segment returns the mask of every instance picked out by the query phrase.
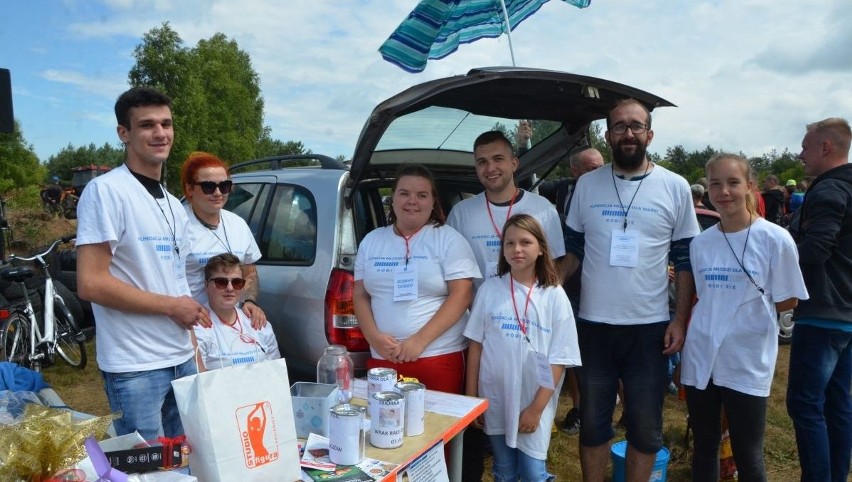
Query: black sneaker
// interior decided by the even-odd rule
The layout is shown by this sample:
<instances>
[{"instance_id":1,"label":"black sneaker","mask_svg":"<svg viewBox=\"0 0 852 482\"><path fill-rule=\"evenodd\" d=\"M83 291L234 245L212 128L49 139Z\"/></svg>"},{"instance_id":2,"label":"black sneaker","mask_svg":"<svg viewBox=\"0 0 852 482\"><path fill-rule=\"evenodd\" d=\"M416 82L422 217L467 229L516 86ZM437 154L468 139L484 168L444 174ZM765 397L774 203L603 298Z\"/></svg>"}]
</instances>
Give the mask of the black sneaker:
<instances>
[{"instance_id":1,"label":"black sneaker","mask_svg":"<svg viewBox=\"0 0 852 482\"><path fill-rule=\"evenodd\" d=\"M559 425L559 429L563 432L569 435L575 435L579 433L580 427L580 416L578 408L572 408L566 415L562 422Z\"/></svg>"}]
</instances>

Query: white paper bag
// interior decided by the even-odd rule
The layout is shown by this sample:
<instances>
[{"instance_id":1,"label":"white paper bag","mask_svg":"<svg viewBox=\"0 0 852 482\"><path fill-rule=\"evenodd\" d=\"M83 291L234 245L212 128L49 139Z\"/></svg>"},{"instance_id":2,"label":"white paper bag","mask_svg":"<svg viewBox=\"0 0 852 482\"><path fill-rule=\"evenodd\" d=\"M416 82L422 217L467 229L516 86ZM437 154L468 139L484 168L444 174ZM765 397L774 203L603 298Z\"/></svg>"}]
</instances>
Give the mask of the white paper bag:
<instances>
[{"instance_id":1,"label":"white paper bag","mask_svg":"<svg viewBox=\"0 0 852 482\"><path fill-rule=\"evenodd\" d=\"M300 481L299 457L286 364L284 358L251 365L226 367L179 379L172 382L183 427L192 451L189 460L192 475L206 482Z\"/></svg>"}]
</instances>

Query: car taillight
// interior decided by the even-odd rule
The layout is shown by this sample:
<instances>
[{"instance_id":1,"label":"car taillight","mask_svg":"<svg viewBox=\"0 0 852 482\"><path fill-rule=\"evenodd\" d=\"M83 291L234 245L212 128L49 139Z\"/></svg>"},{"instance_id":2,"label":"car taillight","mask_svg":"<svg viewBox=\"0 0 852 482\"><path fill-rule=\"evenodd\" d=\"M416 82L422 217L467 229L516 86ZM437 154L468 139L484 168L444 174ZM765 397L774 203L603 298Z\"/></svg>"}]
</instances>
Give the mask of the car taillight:
<instances>
[{"instance_id":1,"label":"car taillight","mask_svg":"<svg viewBox=\"0 0 852 482\"><path fill-rule=\"evenodd\" d=\"M353 300L354 286L354 276L352 272L338 269L332 271L325 298L325 322L326 334L329 344L343 345L349 352L360 351L367 351L370 347L361 332L355 317Z\"/></svg>"},{"instance_id":2,"label":"car taillight","mask_svg":"<svg viewBox=\"0 0 852 482\"><path fill-rule=\"evenodd\" d=\"M0 320L5 320L9 318L10 317L10 313L8 309L0 309Z\"/></svg>"}]
</instances>

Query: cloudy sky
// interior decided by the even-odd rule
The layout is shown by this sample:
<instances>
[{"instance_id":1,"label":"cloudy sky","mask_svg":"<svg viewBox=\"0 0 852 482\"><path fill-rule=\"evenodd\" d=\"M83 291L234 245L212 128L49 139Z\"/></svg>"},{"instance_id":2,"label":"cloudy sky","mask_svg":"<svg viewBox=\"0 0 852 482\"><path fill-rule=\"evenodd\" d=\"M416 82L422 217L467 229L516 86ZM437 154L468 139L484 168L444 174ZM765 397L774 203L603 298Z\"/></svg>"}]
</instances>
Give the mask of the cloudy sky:
<instances>
[{"instance_id":1,"label":"cloudy sky","mask_svg":"<svg viewBox=\"0 0 852 482\"><path fill-rule=\"evenodd\" d=\"M472 67L511 64L507 39L488 39L464 46L446 59L431 62L422 74L410 74L381 59L376 50L416 4L416 0L12 0L4 3L0 17L0 67L11 69L15 114L25 137L43 161L69 145L116 143L113 101L127 86L127 74L133 63L132 52L144 33L168 20L188 47L221 31L249 54L260 79L266 107L265 120L275 139L301 141L313 152L350 157L365 119L376 103L418 82L464 73ZM553 0L514 30L513 37L517 65L560 70L624 83L657 94L679 106L655 111L653 152L664 153L667 147L680 144L691 150L707 146L757 155L773 149L798 151L805 123L832 116L852 117L852 3L848 0L653 0L595 0L584 10Z\"/></svg>"}]
</instances>

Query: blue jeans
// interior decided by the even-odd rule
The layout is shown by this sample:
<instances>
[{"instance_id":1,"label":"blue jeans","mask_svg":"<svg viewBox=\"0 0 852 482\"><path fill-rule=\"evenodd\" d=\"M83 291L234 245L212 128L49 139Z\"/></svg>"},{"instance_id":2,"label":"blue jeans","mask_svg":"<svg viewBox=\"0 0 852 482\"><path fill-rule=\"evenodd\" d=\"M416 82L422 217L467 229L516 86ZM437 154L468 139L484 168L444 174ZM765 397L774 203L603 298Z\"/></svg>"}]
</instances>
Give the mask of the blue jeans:
<instances>
[{"instance_id":1,"label":"blue jeans","mask_svg":"<svg viewBox=\"0 0 852 482\"><path fill-rule=\"evenodd\" d=\"M793 422L802 472L801 480L812 482L829 481L846 482L849 471L852 448L852 398L849 393L852 382L852 334L798 323L793 330L787 396L787 411Z\"/></svg>"},{"instance_id":2,"label":"blue jeans","mask_svg":"<svg viewBox=\"0 0 852 482\"><path fill-rule=\"evenodd\" d=\"M555 480L554 476L548 473L546 469L546 461L534 458L524 453L520 449L510 447L506 444L505 435L488 435L493 457L492 473L495 482L515 482L519 480L523 482L549 482Z\"/></svg>"},{"instance_id":3,"label":"blue jeans","mask_svg":"<svg viewBox=\"0 0 852 482\"><path fill-rule=\"evenodd\" d=\"M146 371L117 373L101 372L104 380L104 386L112 413L121 412L122 417L113 421L117 436L138 431L145 441L156 441L158 436L175 437L184 433L171 384L173 380L198 373L194 357L183 363L173 367Z\"/></svg>"},{"instance_id":4,"label":"blue jeans","mask_svg":"<svg viewBox=\"0 0 852 482\"><path fill-rule=\"evenodd\" d=\"M656 454L662 446L662 412L667 380L668 355L663 355L663 340L668 324L664 322L640 325L621 326L580 321L577 326L579 344L583 366L578 368L577 375L580 393L580 444L587 447L595 447L608 442L614 435L612 420L619 379L624 383L626 440L633 447L643 454Z\"/></svg>"}]
</instances>

